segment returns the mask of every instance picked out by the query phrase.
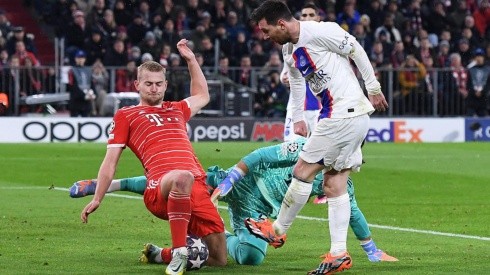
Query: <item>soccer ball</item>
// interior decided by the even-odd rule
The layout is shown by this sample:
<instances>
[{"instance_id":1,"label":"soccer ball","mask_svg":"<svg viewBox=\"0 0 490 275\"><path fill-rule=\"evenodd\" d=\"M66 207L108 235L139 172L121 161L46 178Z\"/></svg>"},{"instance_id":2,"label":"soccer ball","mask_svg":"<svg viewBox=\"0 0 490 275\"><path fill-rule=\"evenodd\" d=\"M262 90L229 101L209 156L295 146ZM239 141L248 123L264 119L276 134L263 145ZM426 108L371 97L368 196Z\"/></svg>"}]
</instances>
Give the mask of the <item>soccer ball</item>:
<instances>
[{"instance_id":1,"label":"soccer ball","mask_svg":"<svg viewBox=\"0 0 490 275\"><path fill-rule=\"evenodd\" d=\"M187 266L187 270L195 270L199 269L205 265L209 255L208 247L207 246L202 239L196 236L192 235L188 235L187 238L188 257Z\"/></svg>"}]
</instances>

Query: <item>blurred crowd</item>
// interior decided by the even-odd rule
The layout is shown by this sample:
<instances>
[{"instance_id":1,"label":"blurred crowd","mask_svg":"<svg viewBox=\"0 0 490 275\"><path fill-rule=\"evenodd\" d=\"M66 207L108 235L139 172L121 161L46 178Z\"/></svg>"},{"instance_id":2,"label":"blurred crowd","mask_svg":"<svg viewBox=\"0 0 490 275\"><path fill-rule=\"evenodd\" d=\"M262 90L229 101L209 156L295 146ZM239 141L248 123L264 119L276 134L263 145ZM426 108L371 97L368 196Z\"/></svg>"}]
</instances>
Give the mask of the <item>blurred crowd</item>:
<instances>
[{"instance_id":1,"label":"blurred crowd","mask_svg":"<svg viewBox=\"0 0 490 275\"><path fill-rule=\"evenodd\" d=\"M54 29L55 37L64 38L67 65L77 66L76 58L84 58L83 66L91 67L93 91L96 96L111 92L127 92L136 91L133 83L136 67L146 60L155 60L171 70L185 65L178 54L175 44L182 38L187 38L203 68L216 68L207 70L207 74L215 73L237 84L250 87L254 81L252 71L259 71L254 106L255 116L284 117L289 91L279 80L279 74L282 69L281 46L262 39L263 35L258 28L249 22L249 14L261 1L230 0L31 0L40 18ZM482 68L478 73L490 74L488 65L490 60L490 0L377 0L367 1L345 0L305 1L287 0L288 6L298 17L303 5L312 1L318 8L323 21L334 21L357 38L366 51L386 91L391 80L396 82L397 96L406 111L417 110L418 116L430 112L430 103L425 104L428 109L418 108L436 90L452 90L454 94L441 97L441 104L452 104L451 100L459 96L461 103L442 115L486 115L488 110L488 87L473 75L469 68ZM11 27L4 14L0 11L0 31L2 35L0 42L0 66L37 66L35 39L26 34L21 26ZM165 99L178 100L185 96L186 76L183 70L177 74L169 75L169 91ZM25 96L41 91L45 82L53 81L46 72L36 76L32 70L28 88L21 89ZM438 78L446 81L434 88L431 71L438 68L452 69ZM107 84L109 67L117 67L115 86L110 90ZM397 72L389 82L383 73L387 69ZM77 115L90 115L84 112ZM96 106L95 115L100 107ZM484 86L478 93L479 86Z\"/></svg>"}]
</instances>

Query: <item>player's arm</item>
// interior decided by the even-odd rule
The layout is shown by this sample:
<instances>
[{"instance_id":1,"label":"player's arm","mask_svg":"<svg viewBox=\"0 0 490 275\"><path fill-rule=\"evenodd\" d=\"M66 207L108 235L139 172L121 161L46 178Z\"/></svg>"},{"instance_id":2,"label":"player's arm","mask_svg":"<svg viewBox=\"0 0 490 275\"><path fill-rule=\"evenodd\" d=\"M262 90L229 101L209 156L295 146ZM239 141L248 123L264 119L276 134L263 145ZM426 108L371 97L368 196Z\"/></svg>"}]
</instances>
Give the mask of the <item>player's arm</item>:
<instances>
[{"instance_id":1,"label":"player's arm","mask_svg":"<svg viewBox=\"0 0 490 275\"><path fill-rule=\"evenodd\" d=\"M190 88L190 92L191 96L185 99L189 104L191 111L191 117L193 116L209 103L210 99L207 82L201 68L198 63L192 50L188 48L186 39L181 39L177 44L177 48L182 57L186 60L191 79Z\"/></svg>"},{"instance_id":2,"label":"player's arm","mask_svg":"<svg viewBox=\"0 0 490 275\"><path fill-rule=\"evenodd\" d=\"M298 69L291 67L289 71L289 76L291 104L292 118L294 125L294 133L302 136L306 137L308 133L306 124L303 113L304 111L304 105L306 94L306 85L305 80Z\"/></svg>"},{"instance_id":3,"label":"player's arm","mask_svg":"<svg viewBox=\"0 0 490 275\"><path fill-rule=\"evenodd\" d=\"M384 111L388 106L384 96L381 91L381 86L375 76L374 70L364 49L357 41L354 36L353 36L343 29L336 23L330 22L323 22L317 30L319 39L315 41L320 45L325 47L330 51L346 56L352 59L356 65L363 78L369 98L375 109L379 111Z\"/></svg>"},{"instance_id":4,"label":"player's arm","mask_svg":"<svg viewBox=\"0 0 490 275\"><path fill-rule=\"evenodd\" d=\"M226 178L221 182L212 194L212 200L214 201L220 197L226 196L231 190L234 184L239 181L252 170L253 170L260 165L265 164L271 164L287 166L294 165L297 161L299 152L303 143L301 142L292 141L257 149L251 153L242 158L228 174Z\"/></svg>"},{"instance_id":5,"label":"player's arm","mask_svg":"<svg viewBox=\"0 0 490 275\"><path fill-rule=\"evenodd\" d=\"M95 193L93 198L91 202L86 205L81 214L81 219L85 224L88 220L88 215L95 211L101 203L111 183L115 173L118 162L123 150L123 147L108 147L106 154L102 163L100 167L97 179L97 185Z\"/></svg>"}]
</instances>

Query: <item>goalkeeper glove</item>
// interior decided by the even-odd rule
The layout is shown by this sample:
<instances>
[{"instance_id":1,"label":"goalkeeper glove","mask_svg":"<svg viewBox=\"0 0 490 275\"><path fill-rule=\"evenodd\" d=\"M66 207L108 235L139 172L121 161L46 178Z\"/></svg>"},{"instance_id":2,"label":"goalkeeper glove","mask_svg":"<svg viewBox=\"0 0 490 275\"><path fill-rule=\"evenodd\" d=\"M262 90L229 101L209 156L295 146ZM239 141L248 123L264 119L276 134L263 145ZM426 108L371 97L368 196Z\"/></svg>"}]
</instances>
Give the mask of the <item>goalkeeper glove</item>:
<instances>
[{"instance_id":1,"label":"goalkeeper glove","mask_svg":"<svg viewBox=\"0 0 490 275\"><path fill-rule=\"evenodd\" d=\"M244 173L240 168L236 167L229 172L227 176L217 187L214 191L212 195L212 200L218 199L218 195L220 199L221 198L225 196L230 192L233 187L233 184L237 182L243 178L244 174Z\"/></svg>"}]
</instances>

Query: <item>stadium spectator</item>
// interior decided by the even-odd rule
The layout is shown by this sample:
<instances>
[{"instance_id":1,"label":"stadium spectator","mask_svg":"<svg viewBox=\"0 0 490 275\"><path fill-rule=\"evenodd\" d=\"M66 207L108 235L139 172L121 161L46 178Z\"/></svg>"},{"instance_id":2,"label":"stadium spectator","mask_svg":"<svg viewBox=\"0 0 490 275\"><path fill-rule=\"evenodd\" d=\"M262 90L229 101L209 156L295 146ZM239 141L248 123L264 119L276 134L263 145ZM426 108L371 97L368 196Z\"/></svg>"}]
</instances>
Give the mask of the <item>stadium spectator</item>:
<instances>
[{"instance_id":1,"label":"stadium spectator","mask_svg":"<svg viewBox=\"0 0 490 275\"><path fill-rule=\"evenodd\" d=\"M128 58L128 62L131 61L135 61L135 62L138 67L141 63L141 54L142 56L141 50L138 46L134 46L130 48Z\"/></svg>"},{"instance_id":2,"label":"stadium spectator","mask_svg":"<svg viewBox=\"0 0 490 275\"><path fill-rule=\"evenodd\" d=\"M436 58L436 53L433 47L428 38L422 38L420 42L420 46L416 52L415 57L425 65L426 65L427 61L429 58L433 60Z\"/></svg>"},{"instance_id":3,"label":"stadium spectator","mask_svg":"<svg viewBox=\"0 0 490 275\"><path fill-rule=\"evenodd\" d=\"M272 72L278 72L282 71L283 65L279 52L275 51L271 52L268 59L266 63L262 66L261 71L262 74L268 74Z\"/></svg>"},{"instance_id":4,"label":"stadium spectator","mask_svg":"<svg viewBox=\"0 0 490 275\"><path fill-rule=\"evenodd\" d=\"M252 82L251 76L252 72L252 64L251 57L247 55L243 55L240 61L240 66L237 74L236 75L236 79L234 79L236 83L246 86L251 86Z\"/></svg>"},{"instance_id":5,"label":"stadium spectator","mask_svg":"<svg viewBox=\"0 0 490 275\"><path fill-rule=\"evenodd\" d=\"M347 0L344 4L343 11L337 14L337 17L336 22L346 31L351 33L354 29L354 25L360 22L360 15L355 6L355 1L353 0Z\"/></svg>"},{"instance_id":6,"label":"stadium spectator","mask_svg":"<svg viewBox=\"0 0 490 275\"><path fill-rule=\"evenodd\" d=\"M439 68L443 68L451 66L450 65L450 57L449 59L450 53L450 45L448 41L446 40L442 40L439 44L439 50L437 53L436 62L435 66Z\"/></svg>"},{"instance_id":7,"label":"stadium spectator","mask_svg":"<svg viewBox=\"0 0 490 275\"><path fill-rule=\"evenodd\" d=\"M365 26L360 23L354 26L354 30L353 34L356 38L356 39L366 52L371 52L372 48L373 42L370 35L366 33L366 31L364 27Z\"/></svg>"},{"instance_id":8,"label":"stadium spectator","mask_svg":"<svg viewBox=\"0 0 490 275\"><path fill-rule=\"evenodd\" d=\"M177 32L175 30L175 25L173 20L169 18L165 20L164 27L162 31L161 41L171 46L172 53L173 52L175 52L177 43L181 38Z\"/></svg>"},{"instance_id":9,"label":"stadium spectator","mask_svg":"<svg viewBox=\"0 0 490 275\"><path fill-rule=\"evenodd\" d=\"M390 60L385 51L384 50L384 46L382 42L378 40L374 42L371 52L369 56L370 60L375 62L377 68L382 68L386 66L390 65Z\"/></svg>"},{"instance_id":10,"label":"stadium spectator","mask_svg":"<svg viewBox=\"0 0 490 275\"><path fill-rule=\"evenodd\" d=\"M86 17L86 21L88 26L94 26L100 22L104 20L104 13L107 8L106 7L106 1L104 0L95 0L95 1L93 5L87 13Z\"/></svg>"},{"instance_id":11,"label":"stadium spectator","mask_svg":"<svg viewBox=\"0 0 490 275\"><path fill-rule=\"evenodd\" d=\"M140 13L136 13L135 15L134 13L133 21L127 27L127 33L129 41L131 45L138 45L143 39L147 31L150 29L146 26L144 24L142 15Z\"/></svg>"},{"instance_id":12,"label":"stadium spectator","mask_svg":"<svg viewBox=\"0 0 490 275\"><path fill-rule=\"evenodd\" d=\"M196 0L185 0L185 5L186 15L190 29L194 29L196 26L199 19L199 15L203 12L199 4L200 1Z\"/></svg>"},{"instance_id":13,"label":"stadium spectator","mask_svg":"<svg viewBox=\"0 0 490 275\"><path fill-rule=\"evenodd\" d=\"M383 21L385 17L385 12L381 3L380 0L372 0L374 1L370 1L370 4L368 8L365 12L366 15L369 16L370 22L370 30L375 30L379 27L383 25Z\"/></svg>"},{"instance_id":14,"label":"stadium spectator","mask_svg":"<svg viewBox=\"0 0 490 275\"><path fill-rule=\"evenodd\" d=\"M475 23L475 28L478 32L474 34L477 35L483 39L485 39L490 40L490 4L489 0L481 0L478 9L475 10L472 15L474 19Z\"/></svg>"},{"instance_id":15,"label":"stadium spectator","mask_svg":"<svg viewBox=\"0 0 490 275\"><path fill-rule=\"evenodd\" d=\"M199 51L202 55L204 59L204 66L214 66L215 64L214 55L215 57L215 51L213 43L210 38L211 37L205 36L200 40L202 41L199 43L201 47L200 49L199 47Z\"/></svg>"},{"instance_id":16,"label":"stadium spectator","mask_svg":"<svg viewBox=\"0 0 490 275\"><path fill-rule=\"evenodd\" d=\"M220 51L224 54L230 58L230 64L233 66L238 66L240 57L235 57L237 56L233 53L233 49L235 41L232 41L228 38L224 24L220 24L215 27L213 36L213 40L218 42L219 44ZM249 42L245 39L244 43L248 43ZM247 50L248 52L248 48L247 46Z\"/></svg>"},{"instance_id":17,"label":"stadium spectator","mask_svg":"<svg viewBox=\"0 0 490 275\"><path fill-rule=\"evenodd\" d=\"M109 45L105 39L103 37L102 33L98 30L93 30L90 36L90 38L85 45L84 49L87 53L87 58L86 65L89 66L93 65L96 60L103 60L103 58L107 50L108 45Z\"/></svg>"},{"instance_id":18,"label":"stadium spectator","mask_svg":"<svg viewBox=\"0 0 490 275\"><path fill-rule=\"evenodd\" d=\"M396 69L399 68L406 59L407 54L406 53L404 47L404 45L402 41L397 41L394 46L390 56L390 61L392 68Z\"/></svg>"},{"instance_id":19,"label":"stadium spectator","mask_svg":"<svg viewBox=\"0 0 490 275\"><path fill-rule=\"evenodd\" d=\"M155 35L152 31L148 31L145 35L144 39L138 45L142 53L147 53L151 54L152 58L152 60L157 60L157 59L160 55L161 46L157 39Z\"/></svg>"},{"instance_id":20,"label":"stadium spectator","mask_svg":"<svg viewBox=\"0 0 490 275\"><path fill-rule=\"evenodd\" d=\"M409 0L410 2L408 6L402 10L402 14L404 15L406 24L404 26L405 29L403 31L411 34L415 34L419 32L423 27L423 23L421 11L421 0Z\"/></svg>"},{"instance_id":21,"label":"stadium spectator","mask_svg":"<svg viewBox=\"0 0 490 275\"><path fill-rule=\"evenodd\" d=\"M125 0L116 0L113 11L114 15L114 19L118 27L119 26L128 26L132 21L132 13L127 9L126 5Z\"/></svg>"},{"instance_id":22,"label":"stadium spectator","mask_svg":"<svg viewBox=\"0 0 490 275\"><path fill-rule=\"evenodd\" d=\"M117 69L116 72L116 84L115 91L116 93L125 92L137 92L136 85L135 87L134 81L137 80L137 69L136 62L133 60L129 60L124 69Z\"/></svg>"},{"instance_id":23,"label":"stadium spectator","mask_svg":"<svg viewBox=\"0 0 490 275\"><path fill-rule=\"evenodd\" d=\"M214 4L214 7L209 11L211 15L212 21L214 25L226 24L227 17L227 13L226 2L223 0L216 0Z\"/></svg>"},{"instance_id":24,"label":"stadium spectator","mask_svg":"<svg viewBox=\"0 0 490 275\"><path fill-rule=\"evenodd\" d=\"M228 53L226 54L231 58L231 62L234 66L238 66L240 61L241 57L245 55L249 55L250 53L249 45L244 32L239 32L237 36L236 40L232 41L233 40L229 40L227 35L225 39L219 39L220 43L224 42L224 53ZM231 48L226 49L227 44L231 43L232 44L227 46ZM260 48L261 48L260 43L258 43ZM264 53L261 54L265 55Z\"/></svg>"},{"instance_id":25,"label":"stadium spectator","mask_svg":"<svg viewBox=\"0 0 490 275\"><path fill-rule=\"evenodd\" d=\"M0 49L0 69L4 69L4 68L9 66L9 59L10 55L9 55L7 50L6 49L2 49L1 51Z\"/></svg>"},{"instance_id":26,"label":"stadium spectator","mask_svg":"<svg viewBox=\"0 0 490 275\"><path fill-rule=\"evenodd\" d=\"M398 29L395 28L394 23L394 17L393 15L388 13L385 17L383 23L383 25L375 29L374 35L374 39L376 40L380 40L380 36L383 32L386 36L386 40L385 40L390 46L391 49L396 41L401 41L401 35Z\"/></svg>"},{"instance_id":27,"label":"stadium spectator","mask_svg":"<svg viewBox=\"0 0 490 275\"><path fill-rule=\"evenodd\" d=\"M103 116L104 114L103 108L109 88L109 74L99 58L92 64L92 76L93 88L96 95L97 95L95 103L96 110L95 114L98 116Z\"/></svg>"},{"instance_id":28,"label":"stadium spectator","mask_svg":"<svg viewBox=\"0 0 490 275\"><path fill-rule=\"evenodd\" d=\"M288 89L281 83L280 79L280 75L279 71L272 70L267 74L265 104L264 112L266 117L273 118L284 118L286 115L286 108L288 103L289 95ZM282 62L280 68L282 70Z\"/></svg>"},{"instance_id":29,"label":"stadium spectator","mask_svg":"<svg viewBox=\"0 0 490 275\"><path fill-rule=\"evenodd\" d=\"M243 0L233 0L230 5L229 10L235 12L235 13L237 16L237 21L243 23L247 22L249 20L250 10L245 5Z\"/></svg>"},{"instance_id":30,"label":"stadium spectator","mask_svg":"<svg viewBox=\"0 0 490 275\"><path fill-rule=\"evenodd\" d=\"M114 21L114 16L113 11L109 9L105 9L103 13L103 18L97 22L96 21L95 25L91 25L92 30L96 30L100 32L102 35L104 40L108 41L111 43L116 39L117 31L117 25L115 19Z\"/></svg>"},{"instance_id":31,"label":"stadium spectator","mask_svg":"<svg viewBox=\"0 0 490 275\"><path fill-rule=\"evenodd\" d=\"M179 55L175 53L172 53L169 58L169 71L168 78L169 84L168 88L170 93L165 95L167 99L176 100L181 100L190 95L190 92L188 84L190 80L190 76L188 71L180 69L181 63L181 59ZM204 68L201 67L201 70L203 70Z\"/></svg>"},{"instance_id":32,"label":"stadium spectator","mask_svg":"<svg viewBox=\"0 0 490 275\"><path fill-rule=\"evenodd\" d=\"M37 49L35 45L34 38L35 37L31 34L26 34L25 31L24 27L21 26L17 26L12 28L13 36L7 39L6 46L7 49L10 55L14 54L16 50L16 45L18 41L22 41L24 45L26 50L34 54L37 54Z\"/></svg>"},{"instance_id":33,"label":"stadium spectator","mask_svg":"<svg viewBox=\"0 0 490 275\"><path fill-rule=\"evenodd\" d=\"M442 1L435 1L433 4L433 8L431 11L430 15L427 19L427 30L430 34L434 34L438 36L440 35L442 31L446 29L450 29L452 23L448 16L446 12L446 9Z\"/></svg>"},{"instance_id":34,"label":"stadium spectator","mask_svg":"<svg viewBox=\"0 0 490 275\"><path fill-rule=\"evenodd\" d=\"M423 63L417 60L415 56L411 55L407 55L406 62L402 63L401 67L403 70L399 72L398 76L398 80L400 85L401 96L400 100L401 114L410 114L414 115L418 113L421 109L419 104L425 96L424 85L425 85L426 69Z\"/></svg>"},{"instance_id":35,"label":"stadium spectator","mask_svg":"<svg viewBox=\"0 0 490 275\"><path fill-rule=\"evenodd\" d=\"M87 117L95 114L96 110L95 103L96 96L92 80L92 71L91 67L85 66L86 54L83 50L78 50L75 54L75 65L69 70L69 81L67 86L67 90L70 94L69 106L68 107L71 117Z\"/></svg>"},{"instance_id":36,"label":"stadium spectator","mask_svg":"<svg viewBox=\"0 0 490 275\"><path fill-rule=\"evenodd\" d=\"M227 79L230 80L234 78L233 76L233 72L231 71L230 66L229 58L223 55L221 55L219 59L218 75Z\"/></svg>"},{"instance_id":37,"label":"stadium spectator","mask_svg":"<svg viewBox=\"0 0 490 275\"><path fill-rule=\"evenodd\" d=\"M72 13L73 18L73 22L69 24L66 30L65 35L65 39L66 55L71 56L78 50L84 49L86 39L91 35L90 29L86 23L84 14L81 10L77 10Z\"/></svg>"},{"instance_id":38,"label":"stadium spectator","mask_svg":"<svg viewBox=\"0 0 490 275\"><path fill-rule=\"evenodd\" d=\"M136 12L142 16L142 24L148 29L150 29L151 25L151 19L150 6L148 1L146 0L142 0L138 2L137 1L137 5Z\"/></svg>"},{"instance_id":39,"label":"stadium spectator","mask_svg":"<svg viewBox=\"0 0 490 275\"><path fill-rule=\"evenodd\" d=\"M9 21L5 12L3 9L0 9L0 36L4 37L5 38L12 30L11 22Z\"/></svg>"},{"instance_id":40,"label":"stadium spectator","mask_svg":"<svg viewBox=\"0 0 490 275\"><path fill-rule=\"evenodd\" d=\"M116 40L112 46L105 54L103 60L103 64L106 66L124 66L127 64L128 60L128 54L126 51L125 45L123 41L121 40Z\"/></svg>"},{"instance_id":41,"label":"stadium spectator","mask_svg":"<svg viewBox=\"0 0 490 275\"><path fill-rule=\"evenodd\" d=\"M458 45L456 51L461 57L461 61L464 67L465 66L466 67L470 62L472 58L472 55L470 45L468 39L464 38L462 38L458 41Z\"/></svg>"},{"instance_id":42,"label":"stadium spectator","mask_svg":"<svg viewBox=\"0 0 490 275\"><path fill-rule=\"evenodd\" d=\"M237 39L238 32L239 33L247 33L247 31L245 27L242 23L238 21L237 13L233 11L229 11L227 15L226 25L227 36L233 41Z\"/></svg>"},{"instance_id":43,"label":"stadium spectator","mask_svg":"<svg viewBox=\"0 0 490 275\"><path fill-rule=\"evenodd\" d=\"M450 14L448 17L451 23L451 29L452 35L457 37L458 34L459 36L464 25L465 19L469 12L469 11L466 0L458 0L456 5L456 9L452 12Z\"/></svg>"},{"instance_id":44,"label":"stadium spectator","mask_svg":"<svg viewBox=\"0 0 490 275\"><path fill-rule=\"evenodd\" d=\"M268 55L267 54L264 50L263 48L263 44L257 41L253 41L251 46L250 59L251 57L253 67L261 67L265 65L268 59Z\"/></svg>"},{"instance_id":45,"label":"stadium spectator","mask_svg":"<svg viewBox=\"0 0 490 275\"><path fill-rule=\"evenodd\" d=\"M12 55L18 57L20 66L24 66L26 65L26 61L29 60L30 64L33 66L39 66L41 65L39 61L36 57L34 53L27 50L25 43L22 40L16 41L15 46L15 51Z\"/></svg>"},{"instance_id":46,"label":"stadium spectator","mask_svg":"<svg viewBox=\"0 0 490 275\"><path fill-rule=\"evenodd\" d=\"M159 218L169 221L172 241L172 260L166 268L166 274L181 274L185 273L188 252L186 245L186 235L190 233L202 238L207 243L209 251L208 265L224 266L227 262L226 245L223 222L211 201L205 182L206 174L197 159L185 130L186 122L210 101L206 81L194 57L194 53L186 47L185 40L180 40L177 48L187 62L191 78L190 84L191 96L180 102L164 102L163 98L166 90L164 68L156 62L144 63L139 70L137 86L140 93L140 104L135 108L119 110L114 116L115 126L111 131L112 137L108 142L109 146L97 179L98 184L93 200L82 210L81 220L86 223L88 216L98 208L113 178L118 159L127 144L139 158L146 170L149 189L145 192L144 201L149 211ZM152 135L160 129L169 132L175 137L170 139L165 135L158 135L157 141L149 142L137 138L141 135ZM161 106L161 110L152 113L152 119L141 116L131 116L131 113L147 110L150 106L152 111ZM158 117L172 119L175 123L159 123ZM175 157L188 160L184 162L174 162ZM164 157L154 157L159 154ZM150 94L156 93L158 97Z\"/></svg>"},{"instance_id":47,"label":"stadium spectator","mask_svg":"<svg viewBox=\"0 0 490 275\"><path fill-rule=\"evenodd\" d=\"M190 24L190 20L187 16L185 7L179 6L177 7L176 8L176 19L174 20L175 24L175 28L178 34L183 37L188 37L189 33L191 30Z\"/></svg>"},{"instance_id":48,"label":"stadium spectator","mask_svg":"<svg viewBox=\"0 0 490 275\"><path fill-rule=\"evenodd\" d=\"M155 12L161 16L163 21L167 22L170 18L171 21L176 13L175 8L175 6L172 0L164 0L160 1L162 2Z\"/></svg>"},{"instance_id":49,"label":"stadium spectator","mask_svg":"<svg viewBox=\"0 0 490 275\"><path fill-rule=\"evenodd\" d=\"M391 13L394 17L394 25L398 30L402 31L403 26L406 19L405 19L404 15L400 12L398 2L397 0L389 0L389 2L387 8L387 13Z\"/></svg>"},{"instance_id":50,"label":"stadium spectator","mask_svg":"<svg viewBox=\"0 0 490 275\"><path fill-rule=\"evenodd\" d=\"M468 91L468 95L466 104L467 108L467 116L471 117L475 116L482 117L488 115L487 107L489 94L490 90L490 67L485 64L485 51L481 48L477 48L474 53L475 65L468 70L467 87Z\"/></svg>"},{"instance_id":51,"label":"stadium spectator","mask_svg":"<svg viewBox=\"0 0 490 275\"><path fill-rule=\"evenodd\" d=\"M465 99L468 94L466 86L467 82L467 72L461 63L461 56L457 53L452 53L449 57L449 65L452 70L444 71L440 74L441 79L439 83L439 107L442 116L460 116L465 115L464 107Z\"/></svg>"}]
</instances>

